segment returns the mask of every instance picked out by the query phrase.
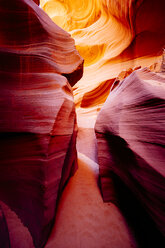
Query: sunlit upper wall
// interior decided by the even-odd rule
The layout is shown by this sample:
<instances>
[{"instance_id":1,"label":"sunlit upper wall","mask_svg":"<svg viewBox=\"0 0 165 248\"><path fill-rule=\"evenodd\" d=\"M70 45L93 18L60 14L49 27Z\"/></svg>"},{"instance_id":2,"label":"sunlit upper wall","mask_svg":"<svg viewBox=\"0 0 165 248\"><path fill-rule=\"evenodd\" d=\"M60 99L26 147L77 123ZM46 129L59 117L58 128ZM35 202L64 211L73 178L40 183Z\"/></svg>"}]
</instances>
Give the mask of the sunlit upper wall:
<instances>
[{"instance_id":1,"label":"sunlit upper wall","mask_svg":"<svg viewBox=\"0 0 165 248\"><path fill-rule=\"evenodd\" d=\"M90 25L97 20L98 17L100 12L99 0L89 0L91 1L83 0L78 0L80 1L74 0L41 0L41 6L57 24L63 28L67 31L71 31L75 29L81 29L86 27Z\"/></svg>"},{"instance_id":2,"label":"sunlit upper wall","mask_svg":"<svg viewBox=\"0 0 165 248\"><path fill-rule=\"evenodd\" d=\"M87 66L97 62L104 63L106 60L114 57L121 53L129 44L131 42L132 38L129 20L129 7L130 1L128 0L111 1L101 0L45 0L41 0L41 7L47 12L54 22L70 33L75 40L77 49L85 60L85 65ZM104 60L99 60L102 58Z\"/></svg>"},{"instance_id":3,"label":"sunlit upper wall","mask_svg":"<svg viewBox=\"0 0 165 248\"><path fill-rule=\"evenodd\" d=\"M162 48L165 44L165 31L164 27L165 19L165 7L164 0L78 0L40 0L41 6L54 22L70 33L75 40L76 47L80 54L85 59L84 70L84 77L78 82L74 88L75 101L77 106L83 106L82 101L86 101L85 106L95 106L103 103L108 95L108 87L112 84L111 80L117 77L121 71L140 66L149 66L156 62L160 59ZM105 95L101 92L104 91Z\"/></svg>"}]
</instances>

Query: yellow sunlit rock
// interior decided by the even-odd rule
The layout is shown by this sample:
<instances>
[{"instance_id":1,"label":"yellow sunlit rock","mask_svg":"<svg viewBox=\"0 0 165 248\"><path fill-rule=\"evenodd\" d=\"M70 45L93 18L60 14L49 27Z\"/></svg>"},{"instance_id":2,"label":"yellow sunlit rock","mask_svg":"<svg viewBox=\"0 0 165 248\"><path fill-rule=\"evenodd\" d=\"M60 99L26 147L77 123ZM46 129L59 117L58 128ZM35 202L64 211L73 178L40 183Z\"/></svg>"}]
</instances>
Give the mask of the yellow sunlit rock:
<instances>
[{"instance_id":1,"label":"yellow sunlit rock","mask_svg":"<svg viewBox=\"0 0 165 248\"><path fill-rule=\"evenodd\" d=\"M115 1L111 0L41 0L40 2L41 6L54 22L70 33L75 40L77 50L84 59L84 75L80 81L73 87L77 111L83 111L78 109L81 105L82 100L84 96L90 103L84 104L89 108L96 103L95 99L98 98L96 109L103 104L106 98L99 95L100 85L104 88L104 82L107 86L107 80L111 80L115 78L123 71L140 66L142 67L149 66L159 61L159 57L161 53L162 43L155 45L154 41L152 42L151 36L159 35L161 30L154 28L161 24L161 17L158 17L161 7L155 7L154 15L152 12L156 2L151 5L147 6L148 10L146 14L150 20L150 22L144 22L144 12L146 9L146 5L143 1L139 1L135 4L133 0L119 0ZM155 34L148 33L153 29ZM107 90L107 97L109 93ZM89 92L89 96L87 97L88 92ZM91 94L92 91L94 95Z\"/></svg>"}]
</instances>

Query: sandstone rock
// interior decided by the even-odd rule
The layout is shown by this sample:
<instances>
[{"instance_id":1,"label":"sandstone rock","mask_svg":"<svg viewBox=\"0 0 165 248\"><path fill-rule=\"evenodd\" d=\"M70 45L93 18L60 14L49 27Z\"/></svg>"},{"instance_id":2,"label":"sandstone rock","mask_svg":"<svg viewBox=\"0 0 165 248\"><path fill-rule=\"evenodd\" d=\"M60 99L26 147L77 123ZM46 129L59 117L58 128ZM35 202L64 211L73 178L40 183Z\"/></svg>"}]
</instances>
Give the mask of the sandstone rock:
<instances>
[{"instance_id":1,"label":"sandstone rock","mask_svg":"<svg viewBox=\"0 0 165 248\"><path fill-rule=\"evenodd\" d=\"M57 0L40 0L41 6L52 19L56 23L69 32L75 40L76 46L81 55L84 59L84 75L80 81L74 86L74 98L77 107L82 108L95 109L103 105L107 96L102 90L106 89L109 94L107 83L118 76L122 71L139 66L144 67L148 67L158 61L165 43L165 33L164 29L165 17L165 7L164 0L139 0L137 1L131 0L65 0L61 1Z\"/></svg>"},{"instance_id":2,"label":"sandstone rock","mask_svg":"<svg viewBox=\"0 0 165 248\"><path fill-rule=\"evenodd\" d=\"M40 2L40 1L41 0L33 0L38 6Z\"/></svg>"},{"instance_id":3,"label":"sandstone rock","mask_svg":"<svg viewBox=\"0 0 165 248\"><path fill-rule=\"evenodd\" d=\"M10 246L10 242L9 233L7 225L6 220L4 213L4 212L1 205L0 206L0 238L1 242L0 247L2 247L9 248Z\"/></svg>"},{"instance_id":4,"label":"sandstone rock","mask_svg":"<svg viewBox=\"0 0 165 248\"><path fill-rule=\"evenodd\" d=\"M57 201L64 186L77 167L75 142L76 136L76 124L75 109L71 87L82 75L82 70L83 60L75 49L74 42L70 35L54 24L48 16L31 0L17 0L13 1L1 1L0 6L0 32L1 36L0 43L0 100L0 162L0 199L14 211L25 227L27 227L32 236L35 247L43 247L46 241L54 220Z\"/></svg>"},{"instance_id":5,"label":"sandstone rock","mask_svg":"<svg viewBox=\"0 0 165 248\"><path fill-rule=\"evenodd\" d=\"M110 201L118 203L117 191L122 192L122 187L115 183L119 180L129 189L131 193L144 208L162 234L165 235L164 201L165 193L165 169L164 165L165 157L165 84L165 78L159 74L153 73L146 69L141 69L134 72L122 81L119 84L115 89L111 91L105 103L98 116L95 128L98 144L98 156L100 168L100 176L101 188L104 201ZM128 202L128 196L125 191L125 195L122 196L125 202L127 210L130 209L128 206L132 204L130 198ZM136 218L138 206L131 210ZM152 240L151 234L149 239ZM143 219L143 215L139 218ZM150 247L155 247L154 244Z\"/></svg>"},{"instance_id":6,"label":"sandstone rock","mask_svg":"<svg viewBox=\"0 0 165 248\"><path fill-rule=\"evenodd\" d=\"M27 227L24 226L24 225L14 211L11 210L5 203L1 201L0 203L2 214L3 212L3 221L6 226L6 236L4 233L4 229L1 221L1 230L4 235L3 236L2 235L0 241L1 239L0 247L5 248L9 247L12 248L16 248L14 247L20 248L24 247L25 248L34 248L34 246L32 238L30 233Z\"/></svg>"}]
</instances>

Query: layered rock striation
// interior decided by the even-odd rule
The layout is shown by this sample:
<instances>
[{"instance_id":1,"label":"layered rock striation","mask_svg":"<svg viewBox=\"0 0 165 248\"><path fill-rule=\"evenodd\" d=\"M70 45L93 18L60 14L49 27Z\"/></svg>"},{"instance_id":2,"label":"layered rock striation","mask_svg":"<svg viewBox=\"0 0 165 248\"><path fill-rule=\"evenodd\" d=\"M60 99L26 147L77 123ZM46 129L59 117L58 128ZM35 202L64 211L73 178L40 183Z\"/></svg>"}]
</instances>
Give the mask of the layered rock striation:
<instances>
[{"instance_id":1,"label":"layered rock striation","mask_svg":"<svg viewBox=\"0 0 165 248\"><path fill-rule=\"evenodd\" d=\"M158 230L165 236L164 222L165 224L164 214L165 204L164 206L165 188L165 170L164 166L165 156L165 132L164 128L165 118L165 79L163 75L150 72L148 69L142 69L133 72L116 86L111 92L99 114L97 119L95 128L98 146L98 157L100 168L100 181L101 189L104 201L111 201L119 204L121 199L124 201L126 212L131 211L134 216L137 226L139 216L145 225L145 215L138 216L138 204L140 204L153 221ZM134 196L138 203L133 206L132 204ZM151 237L147 240L152 240L152 236L152 232L148 232ZM128 190L123 191L122 187L124 187ZM150 229L149 222L148 223L148 229ZM155 247L155 243L150 247ZM163 247L161 243L159 247ZM141 225L141 230L144 230ZM156 235L156 231L153 235Z\"/></svg>"},{"instance_id":2,"label":"layered rock striation","mask_svg":"<svg viewBox=\"0 0 165 248\"><path fill-rule=\"evenodd\" d=\"M103 203L100 197L99 186L96 178L92 176L93 184L89 184L92 173L92 167L98 168L97 157L97 146L94 131L95 120L101 108L96 125L96 132L98 143L98 159L100 167L100 183L104 201L110 201L123 208L126 216L131 213L131 217L137 226L135 236L139 232L140 236L139 248L154 247L164 247L160 237L164 232L164 165L164 77L160 74L155 74L145 70L132 71L141 67L148 66L155 70L160 59L165 42L165 34L164 29L165 17L164 13L165 9L164 0L79 0L40 0L41 7L50 15L51 19L38 7L39 0L17 0L9 2L2 0L0 4L0 114L0 207L1 243L3 247L23 248L44 247L53 224L58 200L67 181L77 168L75 143L77 130L72 88L77 109L79 131L77 147L81 154L79 161L80 169L74 177L65 192L58 210L57 221L47 246L51 247L55 245L71 247L75 245L96 246L104 245L109 246L120 246L124 242L124 247L133 246L132 238L119 210L113 204ZM75 50L74 41L70 35L53 23L52 20L72 35L79 53ZM85 59L83 78L77 83L82 75L83 60L79 54ZM76 242L74 238L72 228L76 231ZM86 186L80 185L78 181L83 182ZM84 154L92 160L85 159ZM75 213L73 206L78 207ZM85 190L90 187L89 192Z\"/></svg>"},{"instance_id":3,"label":"layered rock striation","mask_svg":"<svg viewBox=\"0 0 165 248\"><path fill-rule=\"evenodd\" d=\"M40 8L31 0L17 0L8 2L2 0L0 6L0 33L1 37L0 42L0 113L0 186L0 199L15 213L17 217L27 229L32 238L35 247L43 247L50 232L54 219L58 199L62 190L69 178L77 168L76 151L75 145L77 132L75 110L71 85L74 85L82 75L83 60L75 49L74 41L69 34L54 24L44 11ZM6 234L2 237L1 243L5 242L7 235L5 220L2 215L1 220L3 229ZM23 241L23 237L20 231L20 237L17 237L20 245L22 240L22 246L14 245L10 247L25 247ZM9 225L8 226L11 245L13 239ZM33 247L29 244L28 248Z\"/></svg>"},{"instance_id":4,"label":"layered rock striation","mask_svg":"<svg viewBox=\"0 0 165 248\"><path fill-rule=\"evenodd\" d=\"M41 6L48 14L54 22L70 33L75 40L76 46L85 62L84 67L84 76L74 87L74 95L78 113L82 113L84 108L92 114L93 108L97 111L104 103L114 79L119 75L121 71L140 66L145 67L159 61L163 46L165 45L165 34L164 30L165 16L165 7L164 0L140 0L136 1L132 0L79 0L81 1L73 0L40 0Z\"/></svg>"},{"instance_id":5,"label":"layered rock striation","mask_svg":"<svg viewBox=\"0 0 165 248\"><path fill-rule=\"evenodd\" d=\"M41 7L46 11L53 21L70 33L75 40L76 46L81 55L85 59L84 68L84 74L82 78L73 88L75 102L78 119L79 132L78 147L79 151L88 156L91 150L94 150L92 157L97 163L97 148L93 134L93 130L99 111L103 107L97 121L96 128L98 139L98 153L100 168L102 192L105 202L110 200L118 204L117 200L122 197L117 196L119 192L115 192L112 177L117 177L114 182L121 180L121 185L117 187L121 192L125 185L126 189L123 195L126 199L126 212L132 212L131 205L134 210L132 216L135 220L135 226L138 220L142 220L136 231L141 233L141 242L139 247L158 247L156 230L164 234L163 201L164 197L163 193L164 185L163 180L165 176L160 173L164 160L162 140L164 130L163 128L164 122L163 116L164 106L162 107L161 102L165 97L159 95L164 93L164 88L160 82L164 81L163 77L146 71L132 71L142 68L147 67L153 70L157 70L157 65L161 63L161 57L165 43L165 34L164 30L165 16L165 7L164 0L141 0L137 1L131 0L82 0L78 1L74 0L41 0ZM136 209L138 204L142 204L142 209L147 212L138 215ZM86 139L90 145L90 149L86 149ZM111 171L111 163L112 155L114 160L112 164L113 169ZM137 202L132 206L133 196ZM153 225L157 226L151 231L149 227ZM138 147L138 151L133 151L133 146ZM146 229L148 229L147 234L143 235ZM151 83L155 81L155 88ZM125 197L131 194L130 199ZM127 101L132 107L127 106ZM126 118L123 126L123 118ZM108 96L105 106L103 105ZM131 167L130 163L136 164ZM132 193L127 190L132 189ZM106 108L106 116L104 113ZM143 225L146 221L147 225Z\"/></svg>"}]
</instances>

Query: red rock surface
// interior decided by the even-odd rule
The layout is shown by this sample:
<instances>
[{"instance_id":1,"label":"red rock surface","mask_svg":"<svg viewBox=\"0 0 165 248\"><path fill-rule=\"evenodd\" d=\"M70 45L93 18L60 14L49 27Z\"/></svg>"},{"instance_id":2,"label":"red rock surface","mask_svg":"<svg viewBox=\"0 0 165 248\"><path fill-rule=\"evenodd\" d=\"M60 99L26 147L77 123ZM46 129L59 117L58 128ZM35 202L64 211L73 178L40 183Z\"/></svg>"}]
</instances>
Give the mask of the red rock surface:
<instances>
[{"instance_id":1,"label":"red rock surface","mask_svg":"<svg viewBox=\"0 0 165 248\"><path fill-rule=\"evenodd\" d=\"M9 248L10 247L10 243L9 234L8 228L6 220L4 213L4 212L1 205L0 206L0 227L1 229L0 233L1 247Z\"/></svg>"},{"instance_id":2,"label":"red rock surface","mask_svg":"<svg viewBox=\"0 0 165 248\"><path fill-rule=\"evenodd\" d=\"M104 201L118 202L122 196L126 206L126 212L131 211L134 215L137 225L138 221L136 217L138 210L138 204L131 209L132 204L131 197L128 202L129 194L134 196L140 203L144 209L148 213L160 232L165 236L165 218L164 212L165 206L164 202L165 194L165 166L164 168L165 155L165 79L163 75L151 72L145 69L135 71L129 76L119 83L117 87L111 91L109 96L99 114L97 119L95 128L98 145L98 157L100 168L100 180L102 193ZM161 243L154 243L149 247L163 247ZM126 186L130 191L124 191L121 188ZM152 240L152 233L148 233L151 237L147 240ZM124 194L118 196L118 190ZM142 221L143 217L145 222L145 218L142 214L140 217ZM120 185L117 181L121 181ZM136 214L134 212L136 208Z\"/></svg>"},{"instance_id":3,"label":"red rock surface","mask_svg":"<svg viewBox=\"0 0 165 248\"><path fill-rule=\"evenodd\" d=\"M73 88L78 124L78 133L77 148L80 153L82 153L97 163L97 148L93 132L96 118L105 101L109 94L112 84L114 92L118 84L134 70L140 67L143 68L147 66L155 70L161 59L162 52L165 42L165 31L164 27L165 19L165 0L105 0L40 0L41 6L53 21L69 32L75 40L76 46L78 50L84 59L84 74L82 78ZM124 227L121 232L115 232L110 223L105 226L103 225L110 216L115 216L113 209L109 210L108 215L99 219L104 214L104 204L100 204L96 212L94 206L85 206L91 201L85 198L80 202L81 195L78 191L76 201L74 198L74 178L78 177L77 181L79 182L81 177L81 163L79 163L79 169L72 181L72 187L68 188L67 195L64 195L61 206L58 210L58 214L60 220L56 222L50 245L65 247L74 247L77 241L84 247L113 247L113 241L119 237L119 233L126 233ZM146 221L145 214L141 213L137 213L139 198L136 193L137 203L133 205L133 196L127 197L132 193L123 192L123 184L118 188L123 195L126 205L126 212L132 212L132 219L135 219L136 230L135 235L139 232L141 236L139 242L139 248L154 247L161 247L156 241L156 231L150 231L149 217ZM93 222L90 220L93 225L92 229L89 224L85 224L86 215L78 217L78 211L72 215L72 207L75 202L81 206L77 209L81 209L83 204L87 212L92 212L92 208L95 213ZM103 185L104 197L109 197L111 189L112 198L116 204L116 194L113 192L112 185L105 185L110 182L109 172L105 171L105 184ZM113 113L120 118L120 110L116 106L121 103L120 94L116 98ZM129 95L136 101L136 97L138 90L138 82L136 86ZM148 199L146 196L147 207L155 209L159 205L153 200L154 206L149 206L150 196L148 192ZM76 226L76 241L72 240L71 225ZM92 241L87 240L83 234L83 228L87 230L90 235ZM119 146L116 150L117 156L122 159L121 155L122 150ZM119 242L115 244L117 248L127 247L128 243L124 242L122 247ZM107 118L103 116L102 122L107 124L107 129L110 128ZM105 158L99 160L101 167L107 158L105 152ZM158 113L154 110L152 118L157 119ZM147 117L150 113L150 106L145 111ZM158 132L162 136L162 129L157 126L158 131L154 135ZM142 149L149 144L142 142ZM93 230L99 224L100 230ZM162 218L155 216L156 222ZM106 236L107 229L111 234ZM153 212L146 208L151 215ZM142 90L146 88L144 82ZM83 179L87 183L87 176ZM111 93L108 101L111 101ZM74 221L74 217L70 218L69 216L76 216ZM108 241L105 246L104 240ZM160 201L162 205L163 196ZM138 225L139 220L143 222ZM151 124L148 118L147 123ZM100 151L98 155L102 157ZM118 220L115 225L119 225ZM100 237L104 237L101 242ZM93 189L92 196L95 194ZM145 221L149 224L144 225ZM155 178L155 169L153 174ZM158 210L152 211L158 213ZM94 201L97 206L98 202ZM162 228L163 219L161 225Z\"/></svg>"},{"instance_id":4,"label":"red rock surface","mask_svg":"<svg viewBox=\"0 0 165 248\"><path fill-rule=\"evenodd\" d=\"M40 0L33 0L38 6L40 4Z\"/></svg>"},{"instance_id":5,"label":"red rock surface","mask_svg":"<svg viewBox=\"0 0 165 248\"><path fill-rule=\"evenodd\" d=\"M45 243L54 221L56 205L61 191L69 178L74 172L77 166L75 142L76 138L76 124L75 109L71 87L82 75L82 68L83 60L79 55L75 48L73 40L68 33L64 31L52 22L48 16L31 0L16 0L14 1L1 1L0 4L0 78L0 148L0 199L16 214L18 219L28 230L33 239L35 247L42 247ZM10 246L14 248L25 247L21 241L21 235L23 243L24 236L20 233L20 237L14 237L20 241L18 246L16 245ZM1 222L5 230L4 220L2 217ZM4 235L1 241L2 242L6 239ZM10 237L11 244L14 236ZM28 248L33 247L29 244Z\"/></svg>"},{"instance_id":6,"label":"red rock surface","mask_svg":"<svg viewBox=\"0 0 165 248\"><path fill-rule=\"evenodd\" d=\"M1 201L0 203L2 215L3 217L3 226L1 221L1 230L0 234L3 236L0 236L1 244L0 244L2 248L5 247L5 248L9 247L13 247L22 248L22 247L27 248L34 248L34 244L32 238L32 237L27 227L22 223L20 219L15 212L11 210L9 206L8 206L3 202ZM5 229L4 227L5 224Z\"/></svg>"},{"instance_id":7,"label":"red rock surface","mask_svg":"<svg viewBox=\"0 0 165 248\"><path fill-rule=\"evenodd\" d=\"M164 13L165 7L164 0L51 0L40 0L41 6L54 22L70 33L75 40L76 47L85 60L84 75L78 83L74 85L81 76L82 72L82 60L74 48L74 42L68 34L55 25L38 6L39 0L2 0L0 4L0 52L1 56L0 65L1 103L0 113L1 141L0 192L0 200L3 199L0 210L2 215L0 219L3 229L1 240L15 248L42 247L46 240L52 225L56 204L56 199L74 169L76 132L74 107L71 89L67 81L73 86L74 99L77 107L78 131L77 149L79 153L79 168L67 185L60 200L53 230L45 247L55 248L93 248L124 248L137 247L141 248L162 247L156 240L157 234L149 228L155 223L161 231L163 226L162 209L162 204L161 186L162 174L149 164L150 177L151 181L156 180L156 184L146 183L146 175L140 166L142 159L138 157L138 167L132 168L129 172L119 167L124 163L126 168L130 164L132 152L123 152L122 145L119 145L118 138L104 148L115 146L117 151L114 155L118 162L119 174L105 170L105 181L102 176L103 197L111 200L116 204L103 202L100 193L98 178L97 146L94 130L95 121L99 112L112 89L112 93L119 89L120 81L131 73L135 68L147 66L155 70L159 64L165 40L164 29L165 17ZM113 114L119 116L114 125L120 121L120 108L116 109L123 99L120 95L116 97ZM104 167L104 162L109 161L109 150L101 155L99 147L99 164ZM138 214L139 202L145 203L145 209L152 215L151 222L142 211ZM135 223L137 232L133 233L130 227L132 223L124 221L128 213L132 213L131 217ZM136 101L139 84L139 80L136 87L128 94ZM125 204L125 216L121 212L121 199ZM160 113L154 112L150 119L156 120ZM163 125L153 135L162 134ZM148 82L141 87L145 94ZM136 177L132 181L127 180L130 174ZM148 107L146 117L151 113L152 108ZM136 240L139 231L142 242ZM150 158L154 158L153 148L148 150L153 153ZM146 144L146 149L150 146L147 142L141 142ZM115 193L112 185L115 180ZM140 145L141 149L145 151L144 146ZM147 118L147 124L152 124ZM118 137L120 141L125 138ZM105 124L110 119L105 119ZM101 141L105 142L101 135ZM131 148L134 153L131 142Z\"/></svg>"}]
</instances>

